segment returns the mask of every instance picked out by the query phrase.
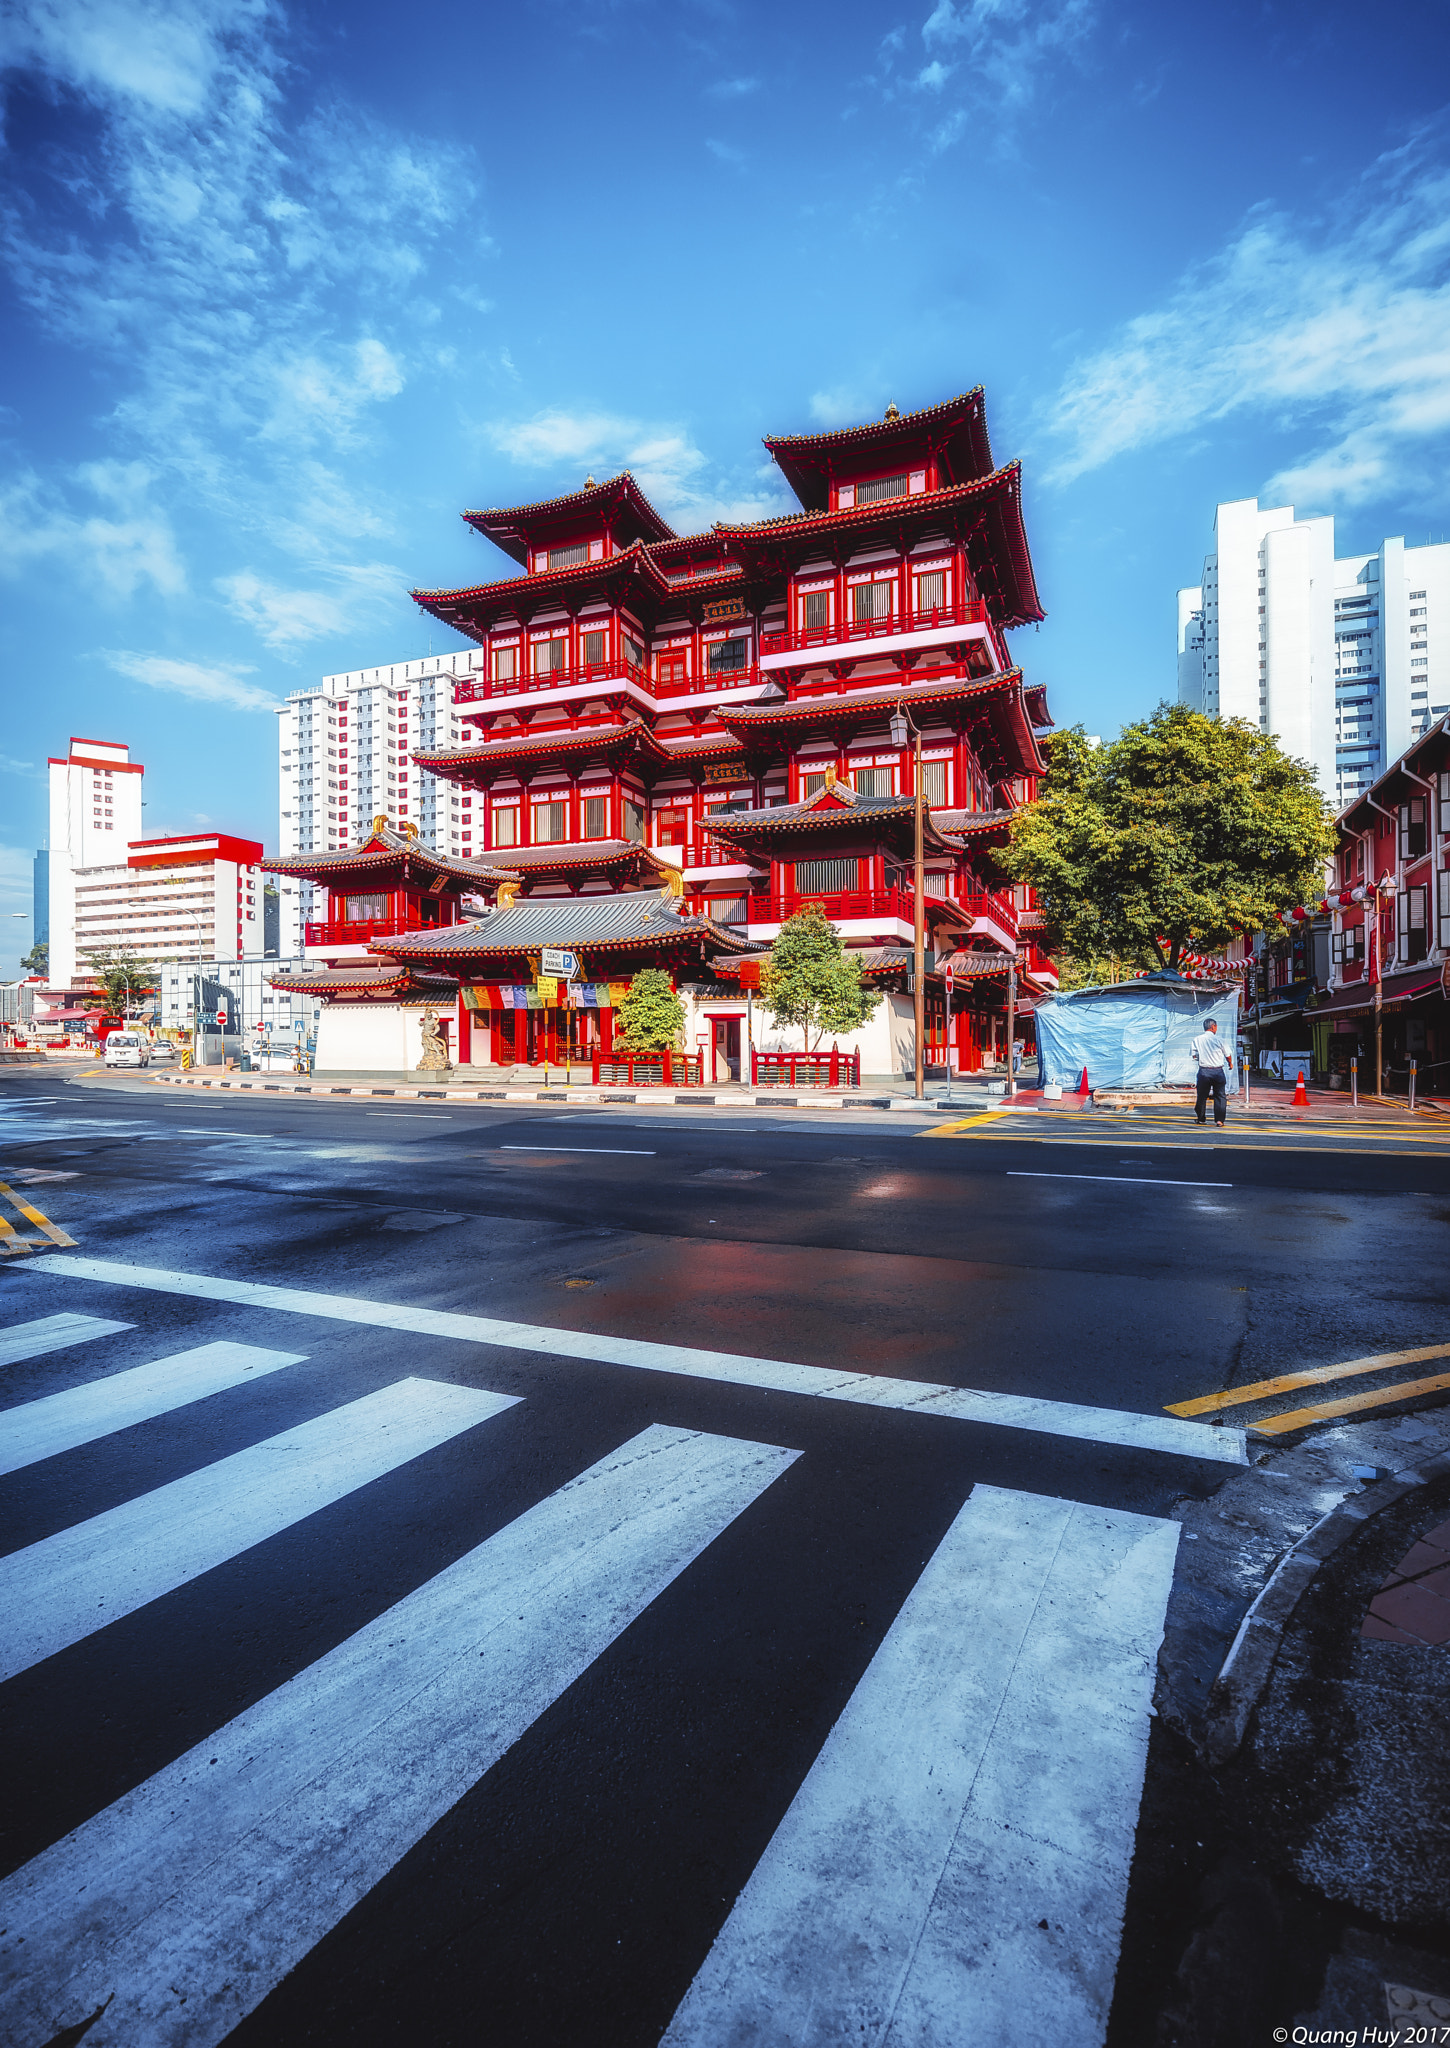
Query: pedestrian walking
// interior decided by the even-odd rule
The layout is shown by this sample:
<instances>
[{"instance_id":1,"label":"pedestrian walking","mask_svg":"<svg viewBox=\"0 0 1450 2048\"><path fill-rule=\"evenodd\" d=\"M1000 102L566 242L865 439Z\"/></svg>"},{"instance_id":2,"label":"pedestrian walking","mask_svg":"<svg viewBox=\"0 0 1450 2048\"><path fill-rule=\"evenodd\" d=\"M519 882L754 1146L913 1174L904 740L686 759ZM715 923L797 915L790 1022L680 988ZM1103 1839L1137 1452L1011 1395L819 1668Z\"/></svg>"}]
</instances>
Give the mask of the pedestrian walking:
<instances>
[{"instance_id":1,"label":"pedestrian walking","mask_svg":"<svg viewBox=\"0 0 1450 2048\"><path fill-rule=\"evenodd\" d=\"M1234 1065L1231 1048L1218 1037L1216 1020L1209 1017L1203 1031L1194 1038L1190 1048L1198 1067L1195 1113L1197 1123L1204 1126L1207 1101L1210 1092L1213 1096L1215 1124L1222 1127L1226 1122L1226 1084L1228 1070Z\"/></svg>"}]
</instances>

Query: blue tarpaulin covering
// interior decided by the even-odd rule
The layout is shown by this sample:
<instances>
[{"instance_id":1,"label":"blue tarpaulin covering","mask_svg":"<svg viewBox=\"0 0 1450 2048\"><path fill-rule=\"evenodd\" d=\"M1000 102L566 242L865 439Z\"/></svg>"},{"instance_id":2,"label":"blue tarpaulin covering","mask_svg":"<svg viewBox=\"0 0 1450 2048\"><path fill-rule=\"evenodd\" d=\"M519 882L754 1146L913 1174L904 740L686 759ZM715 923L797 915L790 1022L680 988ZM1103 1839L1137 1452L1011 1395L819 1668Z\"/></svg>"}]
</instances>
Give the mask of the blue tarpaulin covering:
<instances>
[{"instance_id":1,"label":"blue tarpaulin covering","mask_svg":"<svg viewBox=\"0 0 1450 2048\"><path fill-rule=\"evenodd\" d=\"M1153 1088L1196 1081L1197 1066L1189 1051L1191 1041L1213 1017L1221 1038L1232 1048L1237 1070L1237 988L1164 974L1108 987L1084 988L1041 999L1033 1011L1043 1082L1075 1090L1086 1068L1091 1088Z\"/></svg>"}]
</instances>

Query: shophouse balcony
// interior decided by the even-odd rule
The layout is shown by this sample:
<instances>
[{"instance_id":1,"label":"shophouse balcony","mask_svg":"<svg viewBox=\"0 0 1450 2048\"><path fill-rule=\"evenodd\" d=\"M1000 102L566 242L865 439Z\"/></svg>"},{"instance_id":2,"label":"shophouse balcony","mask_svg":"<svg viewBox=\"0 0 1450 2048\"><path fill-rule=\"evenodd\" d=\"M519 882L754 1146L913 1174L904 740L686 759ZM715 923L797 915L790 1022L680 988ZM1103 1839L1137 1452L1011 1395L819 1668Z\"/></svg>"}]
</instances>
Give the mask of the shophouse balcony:
<instances>
[{"instance_id":1,"label":"shophouse balcony","mask_svg":"<svg viewBox=\"0 0 1450 2048\"><path fill-rule=\"evenodd\" d=\"M424 920L414 915L400 917L374 918L352 920L306 922L303 928L304 947L351 945L365 946L374 938L389 937L421 930L441 928L437 920Z\"/></svg>"},{"instance_id":2,"label":"shophouse balcony","mask_svg":"<svg viewBox=\"0 0 1450 2048\"><path fill-rule=\"evenodd\" d=\"M1018 941L1021 915L1010 892L986 892L970 894L959 899L963 910L972 919L971 932L992 938L1006 950L1013 950Z\"/></svg>"},{"instance_id":3,"label":"shophouse balcony","mask_svg":"<svg viewBox=\"0 0 1450 2048\"><path fill-rule=\"evenodd\" d=\"M796 628L760 637L760 665L767 670L801 663L804 659L828 657L832 650L849 646L853 660L867 658L872 654L945 643L955 638L986 638L987 608L978 598L916 611L895 612L884 618L840 620L822 628Z\"/></svg>"}]
</instances>

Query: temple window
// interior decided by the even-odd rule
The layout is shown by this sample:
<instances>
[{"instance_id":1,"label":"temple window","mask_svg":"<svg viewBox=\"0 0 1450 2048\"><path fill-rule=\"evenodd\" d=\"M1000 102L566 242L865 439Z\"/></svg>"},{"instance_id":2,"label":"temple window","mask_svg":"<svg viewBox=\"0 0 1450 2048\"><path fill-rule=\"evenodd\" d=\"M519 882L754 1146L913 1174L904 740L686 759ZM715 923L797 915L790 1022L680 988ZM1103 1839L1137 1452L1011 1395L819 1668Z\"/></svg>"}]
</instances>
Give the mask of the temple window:
<instances>
[{"instance_id":1,"label":"temple window","mask_svg":"<svg viewBox=\"0 0 1450 2048\"><path fill-rule=\"evenodd\" d=\"M826 776L824 772L813 772L802 775L801 782L803 797L808 798L826 785Z\"/></svg>"},{"instance_id":2,"label":"temple window","mask_svg":"<svg viewBox=\"0 0 1450 2048\"><path fill-rule=\"evenodd\" d=\"M800 621L802 630L809 632L828 630L830 623L830 591L825 589L804 594L801 600Z\"/></svg>"},{"instance_id":3,"label":"temple window","mask_svg":"<svg viewBox=\"0 0 1450 2048\"><path fill-rule=\"evenodd\" d=\"M547 553L547 568L553 570L573 566L588 561L590 553L588 541L563 547L550 548Z\"/></svg>"},{"instance_id":4,"label":"temple window","mask_svg":"<svg viewBox=\"0 0 1450 2048\"><path fill-rule=\"evenodd\" d=\"M888 620L892 615L895 586L895 579L883 579L855 584L852 589L852 608L853 622L860 623Z\"/></svg>"},{"instance_id":5,"label":"temple window","mask_svg":"<svg viewBox=\"0 0 1450 2048\"><path fill-rule=\"evenodd\" d=\"M659 654L656 659L656 682L663 687L683 687L687 680L687 657L682 651Z\"/></svg>"},{"instance_id":6,"label":"temple window","mask_svg":"<svg viewBox=\"0 0 1450 2048\"><path fill-rule=\"evenodd\" d=\"M688 843L690 815L686 810L663 811L658 815L656 825L658 846L681 847Z\"/></svg>"},{"instance_id":7,"label":"temple window","mask_svg":"<svg viewBox=\"0 0 1450 2048\"><path fill-rule=\"evenodd\" d=\"M647 663L647 656L644 647L625 630L621 635L622 648L627 661L636 667L643 669Z\"/></svg>"},{"instance_id":8,"label":"temple window","mask_svg":"<svg viewBox=\"0 0 1450 2048\"><path fill-rule=\"evenodd\" d=\"M887 797L893 795L893 769L872 767L859 769L854 772L853 781L857 794L870 797Z\"/></svg>"},{"instance_id":9,"label":"temple window","mask_svg":"<svg viewBox=\"0 0 1450 2048\"><path fill-rule=\"evenodd\" d=\"M644 811L642 805L627 798L623 802L623 836L628 842L643 843L644 837Z\"/></svg>"},{"instance_id":10,"label":"temple window","mask_svg":"<svg viewBox=\"0 0 1450 2048\"><path fill-rule=\"evenodd\" d=\"M533 669L535 674L546 674L562 671L566 665L567 641L563 638L536 641L533 646Z\"/></svg>"},{"instance_id":11,"label":"temple window","mask_svg":"<svg viewBox=\"0 0 1450 2048\"><path fill-rule=\"evenodd\" d=\"M566 835L567 805L561 801L549 801L532 805L532 840L535 844L562 841Z\"/></svg>"},{"instance_id":12,"label":"temple window","mask_svg":"<svg viewBox=\"0 0 1450 2048\"><path fill-rule=\"evenodd\" d=\"M495 650L493 657L493 675L495 681L513 681L517 675L517 649L511 646Z\"/></svg>"},{"instance_id":13,"label":"temple window","mask_svg":"<svg viewBox=\"0 0 1450 2048\"><path fill-rule=\"evenodd\" d=\"M938 570L919 575L915 579L915 608L919 613L939 609L945 605L945 571Z\"/></svg>"},{"instance_id":14,"label":"temple window","mask_svg":"<svg viewBox=\"0 0 1450 2048\"><path fill-rule=\"evenodd\" d=\"M744 670L748 663L748 641L743 638L730 638L710 644L707 655L709 671L711 675Z\"/></svg>"},{"instance_id":15,"label":"temple window","mask_svg":"<svg viewBox=\"0 0 1450 2048\"><path fill-rule=\"evenodd\" d=\"M801 895L820 894L854 890L858 887L859 865L855 859L821 859L794 863L796 893Z\"/></svg>"},{"instance_id":16,"label":"temple window","mask_svg":"<svg viewBox=\"0 0 1450 2048\"><path fill-rule=\"evenodd\" d=\"M592 630L584 633L582 637L582 658L585 666L595 666L602 665L605 659L605 633L601 630Z\"/></svg>"},{"instance_id":17,"label":"temple window","mask_svg":"<svg viewBox=\"0 0 1450 2048\"><path fill-rule=\"evenodd\" d=\"M517 805L495 807L492 816L493 829L492 842L495 847L512 847L518 844L518 830L519 814Z\"/></svg>"},{"instance_id":18,"label":"temple window","mask_svg":"<svg viewBox=\"0 0 1450 2048\"><path fill-rule=\"evenodd\" d=\"M608 798L601 795L583 798L582 807L584 837L588 839L603 839L608 833Z\"/></svg>"},{"instance_id":19,"label":"temple window","mask_svg":"<svg viewBox=\"0 0 1450 2048\"><path fill-rule=\"evenodd\" d=\"M944 807L948 801L948 784L947 775L948 765L945 761L925 762L922 768L922 791L924 799L929 805Z\"/></svg>"},{"instance_id":20,"label":"temple window","mask_svg":"<svg viewBox=\"0 0 1450 2048\"><path fill-rule=\"evenodd\" d=\"M346 922L385 918L387 914L387 897L383 894L350 895L344 898Z\"/></svg>"},{"instance_id":21,"label":"temple window","mask_svg":"<svg viewBox=\"0 0 1450 2048\"><path fill-rule=\"evenodd\" d=\"M855 504L860 505L886 499L895 499L909 494L910 480L906 473L857 483L855 489Z\"/></svg>"}]
</instances>

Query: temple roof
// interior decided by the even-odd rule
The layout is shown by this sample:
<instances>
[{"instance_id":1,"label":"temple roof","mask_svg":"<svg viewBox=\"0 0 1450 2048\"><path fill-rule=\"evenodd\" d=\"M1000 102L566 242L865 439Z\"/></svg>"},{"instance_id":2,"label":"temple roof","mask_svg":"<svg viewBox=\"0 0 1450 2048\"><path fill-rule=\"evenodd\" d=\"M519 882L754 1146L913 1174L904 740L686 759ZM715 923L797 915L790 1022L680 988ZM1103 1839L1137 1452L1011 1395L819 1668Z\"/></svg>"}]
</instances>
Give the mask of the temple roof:
<instances>
[{"instance_id":1,"label":"temple roof","mask_svg":"<svg viewBox=\"0 0 1450 2048\"><path fill-rule=\"evenodd\" d=\"M492 884L515 877L511 869L497 868L482 860L461 859L438 853L415 836L386 823L374 825L366 840L336 851L264 858L259 864L264 870L332 883L353 872L363 879L375 879L401 860L425 874L448 876L464 884Z\"/></svg>"},{"instance_id":2,"label":"temple roof","mask_svg":"<svg viewBox=\"0 0 1450 2048\"><path fill-rule=\"evenodd\" d=\"M637 840L608 840L546 844L509 849L509 858L526 880L537 870L555 868L562 870L599 869L631 862L640 866L648 865L661 875L672 865L660 861L654 851Z\"/></svg>"},{"instance_id":3,"label":"temple roof","mask_svg":"<svg viewBox=\"0 0 1450 2048\"><path fill-rule=\"evenodd\" d=\"M282 972L266 977L271 986L297 993L337 994L348 993L390 996L414 993L425 999L451 1001L456 991L456 980L449 975L432 973L405 963L397 965L368 963L314 971Z\"/></svg>"},{"instance_id":4,"label":"temple roof","mask_svg":"<svg viewBox=\"0 0 1450 2048\"><path fill-rule=\"evenodd\" d=\"M654 541L675 539L675 532L647 500L630 472L626 471L607 481L560 497L523 506L463 512L464 520L518 562L527 564L530 547L548 546L553 537L565 541L590 530L611 532L627 546L638 540Z\"/></svg>"},{"instance_id":5,"label":"temple roof","mask_svg":"<svg viewBox=\"0 0 1450 2048\"><path fill-rule=\"evenodd\" d=\"M898 835L904 826L914 831L914 799L909 796L864 796L840 783L819 788L809 799L797 804L707 816L703 827L710 835L728 841L735 838L754 840L822 832L852 832L862 836L881 836L883 827ZM931 811L924 810L924 844L936 852L960 853L960 846L942 835L935 825Z\"/></svg>"},{"instance_id":6,"label":"temple roof","mask_svg":"<svg viewBox=\"0 0 1450 2048\"><path fill-rule=\"evenodd\" d=\"M406 960L421 958L443 962L493 956L514 956L550 946L596 951L694 940L731 952L745 950L747 944L709 918L680 913L676 900L650 890L597 896L527 899L468 923L374 941L374 951L391 959Z\"/></svg>"},{"instance_id":7,"label":"temple roof","mask_svg":"<svg viewBox=\"0 0 1450 2048\"><path fill-rule=\"evenodd\" d=\"M1009 809L980 812L941 809L933 812L933 818L941 829L964 839L999 834L1005 836L1015 813Z\"/></svg>"},{"instance_id":8,"label":"temple roof","mask_svg":"<svg viewBox=\"0 0 1450 2048\"><path fill-rule=\"evenodd\" d=\"M921 460L931 448L936 450L954 484L985 476L993 468L981 385L959 396L907 415L888 415L879 421L817 434L764 438L764 443L802 504L812 511L826 508L831 477L851 478L868 468L885 468L898 456L903 464Z\"/></svg>"},{"instance_id":9,"label":"temple roof","mask_svg":"<svg viewBox=\"0 0 1450 2048\"><path fill-rule=\"evenodd\" d=\"M458 748L413 753L411 759L424 770L457 779L457 772L479 764L499 762L514 758L600 754L616 750L622 745L643 745L659 755L664 751L644 720L634 719L622 723L586 725L564 731L534 735L524 732L514 737Z\"/></svg>"},{"instance_id":10,"label":"temple roof","mask_svg":"<svg viewBox=\"0 0 1450 2048\"><path fill-rule=\"evenodd\" d=\"M640 582L656 603L674 588L641 541L636 541L623 551L604 558L492 581L483 585L430 590L416 588L409 593L422 608L460 632L477 637L488 630L488 622L474 620L470 614L480 611L513 611L522 607L530 614L550 592L603 583Z\"/></svg>"}]
</instances>

